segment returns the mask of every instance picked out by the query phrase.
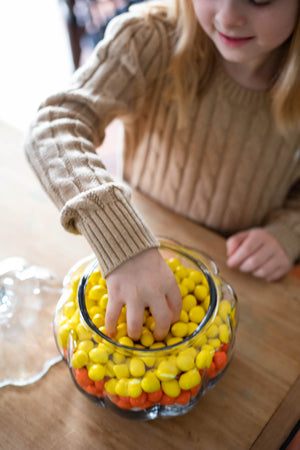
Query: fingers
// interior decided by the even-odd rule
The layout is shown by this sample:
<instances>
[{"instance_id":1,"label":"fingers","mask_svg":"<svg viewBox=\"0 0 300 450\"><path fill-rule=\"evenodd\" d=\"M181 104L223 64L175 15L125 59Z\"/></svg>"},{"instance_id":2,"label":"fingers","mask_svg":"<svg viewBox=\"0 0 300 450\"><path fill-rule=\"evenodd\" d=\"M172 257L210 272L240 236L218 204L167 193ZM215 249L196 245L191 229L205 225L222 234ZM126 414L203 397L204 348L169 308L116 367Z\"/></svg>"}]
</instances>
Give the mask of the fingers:
<instances>
[{"instance_id":1,"label":"fingers","mask_svg":"<svg viewBox=\"0 0 300 450\"><path fill-rule=\"evenodd\" d=\"M127 304L127 333L130 338L136 341L140 339L143 324L144 312L144 305L140 303L142 302L136 301L138 302L131 302Z\"/></svg>"},{"instance_id":2,"label":"fingers","mask_svg":"<svg viewBox=\"0 0 300 450\"><path fill-rule=\"evenodd\" d=\"M173 323L179 320L182 308L182 299L179 287L174 276L174 281L169 288L169 289L165 296L165 301L166 301L171 312L171 323Z\"/></svg>"},{"instance_id":3,"label":"fingers","mask_svg":"<svg viewBox=\"0 0 300 450\"><path fill-rule=\"evenodd\" d=\"M236 244L235 251L230 255L227 261L227 265L230 267L234 267L241 266L242 263L252 255L258 251L263 244L262 244L261 240L257 239L253 239L250 233L244 235L244 240L236 240L239 241L239 245Z\"/></svg>"},{"instance_id":4,"label":"fingers","mask_svg":"<svg viewBox=\"0 0 300 450\"><path fill-rule=\"evenodd\" d=\"M113 337L116 333L116 329L119 317L122 309L123 303L119 301L117 301L112 297L109 296L109 300L107 306L105 316L105 330L107 334L109 337Z\"/></svg>"},{"instance_id":5,"label":"fingers","mask_svg":"<svg viewBox=\"0 0 300 450\"><path fill-rule=\"evenodd\" d=\"M182 299L178 284L170 268L157 249L149 249L142 252L125 262L108 275L107 280L108 295L109 299L105 321L106 332L111 336L115 334L118 320L123 305L127 306L127 334L134 340L139 340L142 330L144 309L149 306L155 322L154 337L158 340L162 340L167 334L171 324L179 319L182 307Z\"/></svg>"},{"instance_id":6,"label":"fingers","mask_svg":"<svg viewBox=\"0 0 300 450\"><path fill-rule=\"evenodd\" d=\"M268 264L269 261L273 258L274 254L272 249L270 248L266 248L262 245L258 250L248 256L247 255L241 264L240 263L239 269L243 272L251 272L255 273L258 269Z\"/></svg>"},{"instance_id":7,"label":"fingers","mask_svg":"<svg viewBox=\"0 0 300 450\"><path fill-rule=\"evenodd\" d=\"M227 256L230 257L238 248L245 239L247 237L248 233L246 232L240 232L230 237L226 242Z\"/></svg>"},{"instance_id":8,"label":"fingers","mask_svg":"<svg viewBox=\"0 0 300 450\"><path fill-rule=\"evenodd\" d=\"M164 297L158 298L152 303L151 308L151 312L154 318L155 324L154 330L153 334L155 339L158 341L163 340L168 333L172 319L172 313L169 307L165 295Z\"/></svg>"},{"instance_id":9,"label":"fingers","mask_svg":"<svg viewBox=\"0 0 300 450\"><path fill-rule=\"evenodd\" d=\"M266 279L268 281L274 281L280 278L288 272L292 268L292 263L282 247L277 240L264 229L257 228L241 233L232 237L229 247L231 249L236 248L230 255L227 261L227 265L230 267L237 267L243 272L248 272L257 277ZM236 245L239 241L240 245Z\"/></svg>"}]
</instances>

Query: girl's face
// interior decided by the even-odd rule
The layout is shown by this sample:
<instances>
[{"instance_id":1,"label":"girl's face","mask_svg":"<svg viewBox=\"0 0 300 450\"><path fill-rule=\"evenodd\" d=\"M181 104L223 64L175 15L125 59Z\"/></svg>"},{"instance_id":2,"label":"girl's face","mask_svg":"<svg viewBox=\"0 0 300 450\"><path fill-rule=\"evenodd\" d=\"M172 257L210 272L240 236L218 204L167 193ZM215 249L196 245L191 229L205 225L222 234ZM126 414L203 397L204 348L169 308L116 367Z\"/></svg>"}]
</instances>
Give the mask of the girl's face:
<instances>
[{"instance_id":1,"label":"girl's face","mask_svg":"<svg viewBox=\"0 0 300 450\"><path fill-rule=\"evenodd\" d=\"M227 62L241 63L264 62L271 52L281 46L291 35L296 25L298 14L299 0L192 0L196 16L200 25L213 42L221 55Z\"/></svg>"}]
</instances>

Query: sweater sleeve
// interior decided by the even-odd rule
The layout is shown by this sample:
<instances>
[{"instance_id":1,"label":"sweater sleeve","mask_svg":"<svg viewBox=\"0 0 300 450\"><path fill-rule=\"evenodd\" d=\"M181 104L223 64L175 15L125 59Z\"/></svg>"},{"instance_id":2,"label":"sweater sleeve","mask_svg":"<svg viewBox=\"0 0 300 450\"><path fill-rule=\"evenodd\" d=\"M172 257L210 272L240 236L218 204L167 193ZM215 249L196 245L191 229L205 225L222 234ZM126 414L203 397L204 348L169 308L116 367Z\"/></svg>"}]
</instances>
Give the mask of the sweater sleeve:
<instances>
[{"instance_id":1,"label":"sweater sleeve","mask_svg":"<svg viewBox=\"0 0 300 450\"><path fill-rule=\"evenodd\" d=\"M300 179L291 190L287 199L282 208L276 210L269 214L266 221L265 229L273 235L283 247L293 262L299 261L300 257Z\"/></svg>"},{"instance_id":2,"label":"sweater sleeve","mask_svg":"<svg viewBox=\"0 0 300 450\"><path fill-rule=\"evenodd\" d=\"M129 188L119 182L114 181L105 169L95 150L104 139L106 125L116 117L138 114L146 93L164 66L163 48L166 48L166 26L159 20L149 22L140 15L129 13L116 18L109 24L104 40L99 43L87 64L75 72L69 88L63 92L50 96L40 107L35 119L30 128L25 144L25 149L28 160L44 188L61 212L61 223L68 231L84 235L98 259L104 277L122 263L145 249L158 246L156 239L131 203Z\"/></svg>"}]
</instances>

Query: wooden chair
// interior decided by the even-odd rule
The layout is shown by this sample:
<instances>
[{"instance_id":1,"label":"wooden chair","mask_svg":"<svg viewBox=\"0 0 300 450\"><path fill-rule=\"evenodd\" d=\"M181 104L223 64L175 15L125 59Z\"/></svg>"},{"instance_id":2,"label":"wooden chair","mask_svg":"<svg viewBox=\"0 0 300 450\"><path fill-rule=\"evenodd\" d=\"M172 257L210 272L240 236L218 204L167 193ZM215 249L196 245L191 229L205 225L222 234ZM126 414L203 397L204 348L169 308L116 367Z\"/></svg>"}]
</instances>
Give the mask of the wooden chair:
<instances>
[{"instance_id":1,"label":"wooden chair","mask_svg":"<svg viewBox=\"0 0 300 450\"><path fill-rule=\"evenodd\" d=\"M75 69L79 67L81 63L82 51L86 48L93 48L103 37L107 25L110 20L117 15L127 11L132 4L141 2L145 0L60 0L63 8L70 42L74 66Z\"/></svg>"}]
</instances>

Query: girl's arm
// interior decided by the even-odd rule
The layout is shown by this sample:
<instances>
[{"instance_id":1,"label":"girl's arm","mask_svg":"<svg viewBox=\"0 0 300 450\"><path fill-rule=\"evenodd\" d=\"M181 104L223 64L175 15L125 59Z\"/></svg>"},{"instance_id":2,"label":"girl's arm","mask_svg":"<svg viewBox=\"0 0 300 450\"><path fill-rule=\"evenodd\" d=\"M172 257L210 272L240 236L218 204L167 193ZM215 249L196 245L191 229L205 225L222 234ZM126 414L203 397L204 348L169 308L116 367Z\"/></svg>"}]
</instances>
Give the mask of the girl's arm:
<instances>
[{"instance_id":1,"label":"girl's arm","mask_svg":"<svg viewBox=\"0 0 300 450\"><path fill-rule=\"evenodd\" d=\"M166 59L161 50L167 47L167 34L164 24L158 20L148 22L140 16L126 14L109 23L105 39L99 44L88 63L76 72L69 89L50 97L41 105L27 138L25 146L28 159L44 188L60 211L62 224L69 231L84 235L98 259L103 276L111 275L108 282L110 296L108 329L113 332L116 315L122 302L127 304L130 312L131 334L137 336L140 325L140 307L134 308L138 299L152 308L153 315L157 317L158 324L157 335L164 335L173 317L178 318L179 292L174 276L168 275L168 266L161 258L157 250L145 251L159 246L156 239L131 203L129 189L121 183L114 181L106 171L95 149L103 142L106 126L116 117L133 116L139 113L147 91L160 72ZM142 271L139 277L126 276L122 274L136 273L140 263L139 253L143 253L143 266L148 266L147 272ZM160 303L156 296L160 290ZM137 314L137 320L132 319L133 314ZM161 310L163 319L158 318ZM123 267L117 272L119 266ZM162 278L167 274L167 279Z\"/></svg>"}]
</instances>

